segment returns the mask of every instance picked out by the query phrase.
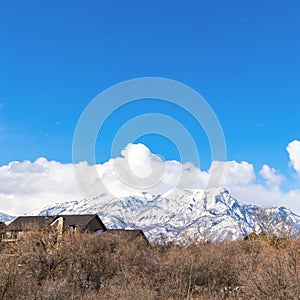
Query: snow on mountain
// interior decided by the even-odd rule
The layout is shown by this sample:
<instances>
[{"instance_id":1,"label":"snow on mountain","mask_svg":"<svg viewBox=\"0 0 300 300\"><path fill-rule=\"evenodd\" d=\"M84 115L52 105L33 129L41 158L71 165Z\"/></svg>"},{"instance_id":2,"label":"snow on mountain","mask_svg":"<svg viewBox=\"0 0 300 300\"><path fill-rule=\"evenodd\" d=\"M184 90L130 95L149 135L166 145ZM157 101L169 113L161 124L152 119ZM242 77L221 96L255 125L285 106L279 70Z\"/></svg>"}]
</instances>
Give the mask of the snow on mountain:
<instances>
[{"instance_id":1,"label":"snow on mountain","mask_svg":"<svg viewBox=\"0 0 300 300\"><path fill-rule=\"evenodd\" d=\"M0 222L2 222L9 223L15 219L15 217L13 216L8 215L4 213L1 213L0 211Z\"/></svg>"},{"instance_id":2,"label":"snow on mountain","mask_svg":"<svg viewBox=\"0 0 300 300\"><path fill-rule=\"evenodd\" d=\"M300 217L285 208L263 208L253 205L245 205L232 198L226 189L220 188L219 189L201 190L175 189L161 195L152 195L145 193L119 198L113 197L109 194L103 194L91 200L73 201L62 203L43 209L39 214L44 215L97 213L108 228L137 228L142 229L150 240L154 241L162 238L166 240L180 242L187 239L208 240L212 241L233 240L244 237L251 232L259 232L263 230L270 230L275 233L282 232L284 224L285 229L291 228L292 234L300 230Z\"/></svg>"}]
</instances>

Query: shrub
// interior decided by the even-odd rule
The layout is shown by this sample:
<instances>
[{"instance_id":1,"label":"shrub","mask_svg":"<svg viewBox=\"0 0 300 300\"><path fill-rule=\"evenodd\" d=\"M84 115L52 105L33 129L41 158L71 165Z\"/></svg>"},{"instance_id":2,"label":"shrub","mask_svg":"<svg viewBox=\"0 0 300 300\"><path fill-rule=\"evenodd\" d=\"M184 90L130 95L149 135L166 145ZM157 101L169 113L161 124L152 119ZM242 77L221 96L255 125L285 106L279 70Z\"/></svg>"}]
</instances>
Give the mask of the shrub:
<instances>
[{"instance_id":1,"label":"shrub","mask_svg":"<svg viewBox=\"0 0 300 300\"><path fill-rule=\"evenodd\" d=\"M255 238L244 241L224 242L219 244L211 243L196 243L183 246L171 244L158 244L146 247L141 245L136 241L130 241L102 235L82 234L77 233L65 235L60 242L48 232L36 232L27 233L22 240L5 246L0 256L0 299L139 299L278 299L300 299L300 240L294 239Z\"/></svg>"}]
</instances>

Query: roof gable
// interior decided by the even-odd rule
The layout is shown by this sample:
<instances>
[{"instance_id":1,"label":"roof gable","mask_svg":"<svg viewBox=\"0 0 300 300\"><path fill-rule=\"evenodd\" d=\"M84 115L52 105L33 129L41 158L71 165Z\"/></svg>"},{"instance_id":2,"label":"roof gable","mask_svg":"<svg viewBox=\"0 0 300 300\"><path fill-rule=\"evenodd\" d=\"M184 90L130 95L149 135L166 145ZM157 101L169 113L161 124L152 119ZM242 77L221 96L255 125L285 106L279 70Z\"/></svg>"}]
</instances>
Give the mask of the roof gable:
<instances>
[{"instance_id":1,"label":"roof gable","mask_svg":"<svg viewBox=\"0 0 300 300\"><path fill-rule=\"evenodd\" d=\"M82 231L86 230L90 222L96 218L103 228L106 229L105 225L103 223L99 217L95 214L87 214L85 215L60 215L56 216L52 222L52 223L56 221L58 218L62 217L64 221L63 223L63 227L77 226L76 227L77 229L81 231Z\"/></svg>"}]
</instances>

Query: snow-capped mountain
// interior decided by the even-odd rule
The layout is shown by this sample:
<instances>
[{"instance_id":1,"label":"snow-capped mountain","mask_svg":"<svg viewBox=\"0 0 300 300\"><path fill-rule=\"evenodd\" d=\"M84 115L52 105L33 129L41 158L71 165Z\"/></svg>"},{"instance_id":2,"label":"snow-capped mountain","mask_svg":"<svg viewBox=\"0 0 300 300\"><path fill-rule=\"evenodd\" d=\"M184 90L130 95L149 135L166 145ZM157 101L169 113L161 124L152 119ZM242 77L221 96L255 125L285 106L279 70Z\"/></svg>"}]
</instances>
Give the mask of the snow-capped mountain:
<instances>
[{"instance_id":1,"label":"snow-capped mountain","mask_svg":"<svg viewBox=\"0 0 300 300\"><path fill-rule=\"evenodd\" d=\"M300 229L300 217L285 208L263 208L253 205L243 205L233 198L226 189L220 188L219 189L201 190L175 189L161 195L151 195L147 193L142 193L138 195L117 198L105 193L91 200L73 201L62 203L43 209L39 214L44 215L97 213L108 228L138 228L143 230L148 238L153 241L161 238L179 242L187 239L208 240L212 241L231 240L244 237L251 232L259 232L263 230L270 230L275 233L279 231L290 230L294 233Z\"/></svg>"},{"instance_id":2,"label":"snow-capped mountain","mask_svg":"<svg viewBox=\"0 0 300 300\"><path fill-rule=\"evenodd\" d=\"M0 222L2 222L9 223L15 219L15 217L13 216L8 215L4 213L1 213L0 211Z\"/></svg>"}]
</instances>

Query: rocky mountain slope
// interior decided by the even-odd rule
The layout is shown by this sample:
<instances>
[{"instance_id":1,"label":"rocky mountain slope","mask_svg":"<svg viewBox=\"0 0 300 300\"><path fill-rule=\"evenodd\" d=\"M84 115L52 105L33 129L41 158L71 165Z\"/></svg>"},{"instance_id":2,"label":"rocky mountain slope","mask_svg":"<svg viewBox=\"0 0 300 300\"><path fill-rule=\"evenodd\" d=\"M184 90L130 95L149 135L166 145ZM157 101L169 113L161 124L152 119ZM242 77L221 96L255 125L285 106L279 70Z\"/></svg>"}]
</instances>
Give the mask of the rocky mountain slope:
<instances>
[{"instance_id":1,"label":"rocky mountain slope","mask_svg":"<svg viewBox=\"0 0 300 300\"><path fill-rule=\"evenodd\" d=\"M175 189L161 195L152 195L145 193L119 198L113 197L107 193L91 200L74 201L62 203L44 209L38 214L42 215L71 214L97 213L108 228L139 228L143 230L148 238L152 241L163 239L180 242L191 239L216 241L241 239L251 232L258 232L266 230L276 233L283 232L295 234L300 228L300 217L295 214L288 209L282 207L278 208L263 208L253 205L245 205L240 203L230 195L226 189L201 190Z\"/></svg>"}]
</instances>

